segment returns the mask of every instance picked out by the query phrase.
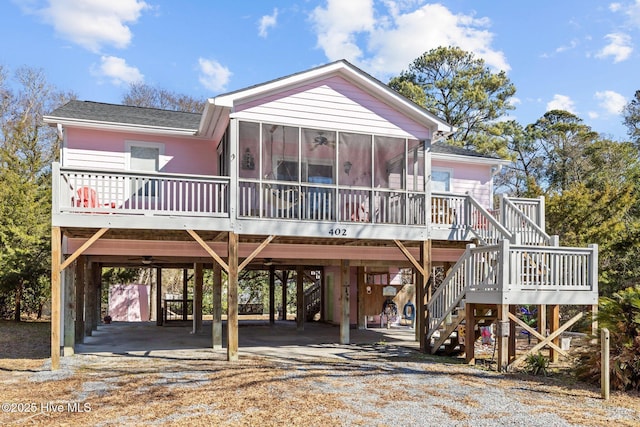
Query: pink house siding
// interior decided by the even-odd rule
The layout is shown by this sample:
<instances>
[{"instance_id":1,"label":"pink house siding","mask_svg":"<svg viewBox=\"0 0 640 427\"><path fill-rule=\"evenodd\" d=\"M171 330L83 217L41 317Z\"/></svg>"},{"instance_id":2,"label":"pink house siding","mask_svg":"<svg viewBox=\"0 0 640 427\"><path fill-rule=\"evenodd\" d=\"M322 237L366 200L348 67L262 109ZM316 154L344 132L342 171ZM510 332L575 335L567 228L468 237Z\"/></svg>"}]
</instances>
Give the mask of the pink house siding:
<instances>
[{"instance_id":1,"label":"pink house siding","mask_svg":"<svg viewBox=\"0 0 640 427\"><path fill-rule=\"evenodd\" d=\"M492 184L491 167L487 165L465 163L461 163L432 159L432 167L437 168L445 168L453 171L451 192L458 194L464 194L468 192L484 206L493 207L492 194Z\"/></svg>"},{"instance_id":2,"label":"pink house siding","mask_svg":"<svg viewBox=\"0 0 640 427\"><path fill-rule=\"evenodd\" d=\"M336 76L314 82L255 100L237 105L233 117L248 120L285 123L314 128L327 128L358 133L377 134L404 138L425 139L431 138L429 129L405 116L341 77Z\"/></svg>"},{"instance_id":3,"label":"pink house siding","mask_svg":"<svg viewBox=\"0 0 640 427\"><path fill-rule=\"evenodd\" d=\"M126 159L127 143L142 143L163 144L164 152L160 160L160 172L202 175L217 175L217 154L213 141L196 138L172 137L121 132L103 131L98 132L88 129L66 128L62 157L63 167L74 167L96 169L126 170Z\"/></svg>"}]
</instances>

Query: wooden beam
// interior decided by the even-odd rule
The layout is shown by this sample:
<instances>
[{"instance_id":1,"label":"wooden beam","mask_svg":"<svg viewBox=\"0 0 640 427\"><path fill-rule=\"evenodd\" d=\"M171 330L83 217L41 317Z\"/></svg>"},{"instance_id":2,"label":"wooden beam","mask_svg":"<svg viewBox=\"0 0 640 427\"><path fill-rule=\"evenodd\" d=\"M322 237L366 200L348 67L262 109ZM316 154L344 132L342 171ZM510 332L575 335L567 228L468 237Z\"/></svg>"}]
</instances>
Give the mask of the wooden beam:
<instances>
[{"instance_id":1,"label":"wooden beam","mask_svg":"<svg viewBox=\"0 0 640 427\"><path fill-rule=\"evenodd\" d=\"M64 261L60 267L61 271L64 270L82 254L87 249L101 237L110 229L108 228L101 228L81 246L72 254Z\"/></svg>"},{"instance_id":2,"label":"wooden beam","mask_svg":"<svg viewBox=\"0 0 640 427\"><path fill-rule=\"evenodd\" d=\"M497 349L498 353L497 362L498 366L497 370L501 372L506 370L509 363L508 355L509 357L509 335L514 333L514 331L508 331L510 321L508 320L509 304L498 304L497 311L498 316L497 321Z\"/></svg>"},{"instance_id":3,"label":"wooden beam","mask_svg":"<svg viewBox=\"0 0 640 427\"><path fill-rule=\"evenodd\" d=\"M97 331L98 325L101 319L102 315L102 263L93 263L94 267L93 276L93 284L96 288L95 289L95 309L91 327L92 327L92 331Z\"/></svg>"},{"instance_id":4,"label":"wooden beam","mask_svg":"<svg viewBox=\"0 0 640 427\"><path fill-rule=\"evenodd\" d=\"M228 290L227 294L228 298L227 343L227 361L238 361L238 271L238 235L233 232L228 232L228 252L229 256L228 261Z\"/></svg>"},{"instance_id":5,"label":"wooden beam","mask_svg":"<svg viewBox=\"0 0 640 427\"><path fill-rule=\"evenodd\" d=\"M62 283L63 287L63 296L64 300L63 305L63 341L64 347L63 352L63 356L70 356L74 354L75 340L75 315L76 311L75 290L75 268L68 268L62 272L64 279Z\"/></svg>"},{"instance_id":6,"label":"wooden beam","mask_svg":"<svg viewBox=\"0 0 640 427\"><path fill-rule=\"evenodd\" d=\"M51 234L51 296L52 300L51 313L51 370L57 370L60 368L60 335L61 313L61 253L62 237L60 227L53 226Z\"/></svg>"},{"instance_id":7,"label":"wooden beam","mask_svg":"<svg viewBox=\"0 0 640 427\"><path fill-rule=\"evenodd\" d=\"M272 264L269 268L269 323L274 326L275 323L275 268Z\"/></svg>"},{"instance_id":8,"label":"wooden beam","mask_svg":"<svg viewBox=\"0 0 640 427\"><path fill-rule=\"evenodd\" d=\"M84 303L85 307L84 330L84 336L92 336L93 328L94 323L95 323L98 310L96 306L99 300L97 297L97 284L95 281L95 273L96 263L86 263L85 286L85 294Z\"/></svg>"},{"instance_id":9,"label":"wooden beam","mask_svg":"<svg viewBox=\"0 0 640 427\"><path fill-rule=\"evenodd\" d=\"M79 256L76 263L75 282L76 280L75 289L75 302L76 306L75 319L75 343L82 343L84 339L85 329L85 312L88 308L85 300L86 288L86 256Z\"/></svg>"},{"instance_id":10,"label":"wooden beam","mask_svg":"<svg viewBox=\"0 0 640 427\"><path fill-rule=\"evenodd\" d=\"M559 328L560 324L560 305L551 305L551 319L550 332L553 333ZM553 363L557 363L559 359L558 354L551 348L549 354L550 359ZM553 342L557 346L559 342L558 338L555 338Z\"/></svg>"},{"instance_id":11,"label":"wooden beam","mask_svg":"<svg viewBox=\"0 0 640 427\"><path fill-rule=\"evenodd\" d=\"M340 344L346 345L350 344L350 293L349 260L341 260L340 279L340 287L341 291L340 298L341 313L340 322Z\"/></svg>"},{"instance_id":12,"label":"wooden beam","mask_svg":"<svg viewBox=\"0 0 640 427\"><path fill-rule=\"evenodd\" d=\"M212 345L213 349L222 349L222 317L221 319L222 311L222 268L219 264L215 263L213 265L213 295L212 299L213 307L212 334Z\"/></svg>"},{"instance_id":13,"label":"wooden beam","mask_svg":"<svg viewBox=\"0 0 640 427\"><path fill-rule=\"evenodd\" d=\"M431 252L432 246L430 240L420 242L420 262L417 276L416 277L416 303L415 326L415 338L420 344L420 349L423 353L429 351L429 343L426 342L428 319L429 314L426 309L427 299L430 297L428 289L431 269L431 260L432 256Z\"/></svg>"},{"instance_id":14,"label":"wooden beam","mask_svg":"<svg viewBox=\"0 0 640 427\"><path fill-rule=\"evenodd\" d=\"M428 277L428 275L424 270L422 265L418 262L404 245L398 240L393 240L396 245L411 263L419 272L421 274L426 277Z\"/></svg>"},{"instance_id":15,"label":"wooden beam","mask_svg":"<svg viewBox=\"0 0 640 427\"><path fill-rule=\"evenodd\" d=\"M365 329L366 322L365 309L365 297L366 293L365 278L365 271L364 267L356 267L357 281L357 293L358 323L357 325L358 329Z\"/></svg>"},{"instance_id":16,"label":"wooden beam","mask_svg":"<svg viewBox=\"0 0 640 427\"><path fill-rule=\"evenodd\" d=\"M158 267L155 269L156 273L156 326L162 326L164 322L164 317L163 313L164 313L162 301L162 268Z\"/></svg>"},{"instance_id":17,"label":"wooden beam","mask_svg":"<svg viewBox=\"0 0 640 427\"><path fill-rule=\"evenodd\" d=\"M465 359L468 364L473 365L475 364L475 305L471 303L466 303L465 306Z\"/></svg>"},{"instance_id":18,"label":"wooden beam","mask_svg":"<svg viewBox=\"0 0 640 427\"><path fill-rule=\"evenodd\" d=\"M228 274L229 271L229 266L224 261L194 230L186 230L189 235L214 259Z\"/></svg>"},{"instance_id":19,"label":"wooden beam","mask_svg":"<svg viewBox=\"0 0 640 427\"><path fill-rule=\"evenodd\" d=\"M271 235L261 243L246 259L242 262L238 268L238 272L240 273L258 254L276 237L275 235Z\"/></svg>"},{"instance_id":20,"label":"wooden beam","mask_svg":"<svg viewBox=\"0 0 640 427\"><path fill-rule=\"evenodd\" d=\"M194 285L193 308L193 328L192 333L197 334L202 332L202 319L203 281L204 283L203 264L201 263L194 263L194 275L195 281ZM186 309L186 305L185 307L182 309Z\"/></svg>"},{"instance_id":21,"label":"wooden beam","mask_svg":"<svg viewBox=\"0 0 640 427\"><path fill-rule=\"evenodd\" d=\"M304 267L298 266L296 270L296 327L298 331L303 331L304 329L305 314L304 297Z\"/></svg>"},{"instance_id":22,"label":"wooden beam","mask_svg":"<svg viewBox=\"0 0 640 427\"><path fill-rule=\"evenodd\" d=\"M525 353L521 355L512 362L509 367L514 367L526 359L527 355L535 353L539 350L548 345L555 340L567 329L583 317L584 313L580 312L563 325L553 332L547 337L542 341L537 344Z\"/></svg>"},{"instance_id":23,"label":"wooden beam","mask_svg":"<svg viewBox=\"0 0 640 427\"><path fill-rule=\"evenodd\" d=\"M521 326L525 330L535 337L536 337L539 342L545 340L545 337L537 331L529 326L525 322L518 318L515 314L509 313L509 318L515 323ZM554 343L555 342L550 341L547 345L555 350L567 358L570 355Z\"/></svg>"},{"instance_id":24,"label":"wooden beam","mask_svg":"<svg viewBox=\"0 0 640 427\"><path fill-rule=\"evenodd\" d=\"M516 345L517 341L516 326L515 328L516 323L513 319L514 316L515 318L516 308L518 308L514 305L510 305L508 314L510 321L509 327L511 332L509 336L509 361L513 361L516 356Z\"/></svg>"}]
</instances>

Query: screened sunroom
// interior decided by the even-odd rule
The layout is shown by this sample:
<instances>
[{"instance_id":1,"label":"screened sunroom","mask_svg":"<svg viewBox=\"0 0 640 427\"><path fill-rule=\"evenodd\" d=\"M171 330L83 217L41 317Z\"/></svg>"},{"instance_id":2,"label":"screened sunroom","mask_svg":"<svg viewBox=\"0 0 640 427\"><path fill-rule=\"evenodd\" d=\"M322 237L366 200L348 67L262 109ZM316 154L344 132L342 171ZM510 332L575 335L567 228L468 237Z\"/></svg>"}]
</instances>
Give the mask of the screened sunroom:
<instances>
[{"instance_id":1,"label":"screened sunroom","mask_svg":"<svg viewBox=\"0 0 640 427\"><path fill-rule=\"evenodd\" d=\"M279 124L242 121L238 124L239 169L238 213L240 217L342 222L359 222L421 225L426 223L425 208L425 142L412 139L332 130L291 126Z\"/></svg>"}]
</instances>

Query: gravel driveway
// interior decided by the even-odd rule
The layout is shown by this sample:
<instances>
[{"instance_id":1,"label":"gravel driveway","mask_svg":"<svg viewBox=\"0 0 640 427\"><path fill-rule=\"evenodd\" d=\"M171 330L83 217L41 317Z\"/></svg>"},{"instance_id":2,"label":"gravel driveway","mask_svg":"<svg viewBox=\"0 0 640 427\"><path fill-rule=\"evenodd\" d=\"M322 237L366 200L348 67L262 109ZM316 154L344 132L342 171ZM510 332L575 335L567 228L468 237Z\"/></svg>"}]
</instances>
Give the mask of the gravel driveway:
<instances>
[{"instance_id":1,"label":"gravel driveway","mask_svg":"<svg viewBox=\"0 0 640 427\"><path fill-rule=\"evenodd\" d=\"M282 339L267 347L256 338L242 331L239 363L225 362L225 351L204 348L168 349L159 344L151 350L98 351L62 358L62 370L50 372L45 364L41 370L17 372L0 371L3 402L36 403L40 410L35 413L0 413L0 425L160 425L363 426L640 426L640 397L614 392L610 401L600 399L598 389L580 384L559 376L547 378L518 374L502 374L462 364L454 360L421 354L413 349L383 340L342 346L330 343L307 343L303 346L285 344L282 333L274 335ZM43 402L64 405L65 410L56 413L42 408ZM68 410L84 406L90 411Z\"/></svg>"}]
</instances>

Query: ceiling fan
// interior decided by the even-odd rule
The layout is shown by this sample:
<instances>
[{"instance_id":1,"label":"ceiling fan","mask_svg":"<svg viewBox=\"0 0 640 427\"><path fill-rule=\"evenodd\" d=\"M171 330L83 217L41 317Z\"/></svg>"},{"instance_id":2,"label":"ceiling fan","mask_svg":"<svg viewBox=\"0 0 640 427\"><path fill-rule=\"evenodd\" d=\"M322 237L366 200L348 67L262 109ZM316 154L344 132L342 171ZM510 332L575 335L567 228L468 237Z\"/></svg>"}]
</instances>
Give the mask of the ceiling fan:
<instances>
[{"instance_id":1,"label":"ceiling fan","mask_svg":"<svg viewBox=\"0 0 640 427\"><path fill-rule=\"evenodd\" d=\"M310 150L314 150L321 146L326 146L335 147L335 141L330 141L325 135L324 137L324 132L318 132L318 135L313 138L313 145Z\"/></svg>"},{"instance_id":2,"label":"ceiling fan","mask_svg":"<svg viewBox=\"0 0 640 427\"><path fill-rule=\"evenodd\" d=\"M138 257L128 258L129 261L132 261L141 264L145 267L156 267L160 265L157 263L163 260L156 258L152 256L140 256L142 257Z\"/></svg>"}]
</instances>

